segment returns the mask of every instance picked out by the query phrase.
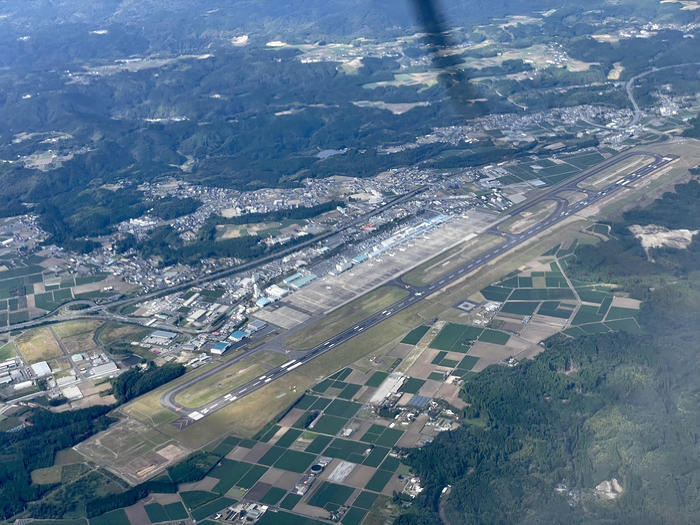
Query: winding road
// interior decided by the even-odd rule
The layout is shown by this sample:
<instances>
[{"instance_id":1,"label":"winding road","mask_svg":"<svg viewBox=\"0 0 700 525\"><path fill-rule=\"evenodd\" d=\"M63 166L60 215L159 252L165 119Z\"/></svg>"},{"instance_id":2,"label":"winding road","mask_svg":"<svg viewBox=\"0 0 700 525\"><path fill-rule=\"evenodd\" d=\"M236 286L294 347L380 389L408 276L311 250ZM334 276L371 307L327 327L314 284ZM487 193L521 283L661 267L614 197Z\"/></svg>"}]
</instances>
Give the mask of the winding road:
<instances>
[{"instance_id":1,"label":"winding road","mask_svg":"<svg viewBox=\"0 0 700 525\"><path fill-rule=\"evenodd\" d=\"M659 71L695 65L696 66L700 65L700 62L691 62L687 63L665 66L659 67L655 67L651 69L630 78L625 85L627 95L633 108L633 117L627 125L628 128L638 125L639 121L641 120L642 112L634 96L634 85L637 80Z\"/></svg>"}]
</instances>

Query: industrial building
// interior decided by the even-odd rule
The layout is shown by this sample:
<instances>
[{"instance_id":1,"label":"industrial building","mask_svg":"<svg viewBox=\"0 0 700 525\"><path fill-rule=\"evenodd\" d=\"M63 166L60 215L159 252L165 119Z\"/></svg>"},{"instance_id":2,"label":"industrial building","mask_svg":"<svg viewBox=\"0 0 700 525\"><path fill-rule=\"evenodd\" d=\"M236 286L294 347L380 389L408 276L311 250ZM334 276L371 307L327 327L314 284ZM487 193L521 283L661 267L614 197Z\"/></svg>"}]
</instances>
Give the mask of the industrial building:
<instances>
[{"instance_id":1,"label":"industrial building","mask_svg":"<svg viewBox=\"0 0 700 525\"><path fill-rule=\"evenodd\" d=\"M298 272L294 274L284 279L283 278L283 283L288 285L292 282L303 277L303 274L300 272Z\"/></svg>"},{"instance_id":2,"label":"industrial building","mask_svg":"<svg viewBox=\"0 0 700 525\"><path fill-rule=\"evenodd\" d=\"M242 340L247 336L246 332L238 330L232 333L228 338L235 342L239 342Z\"/></svg>"},{"instance_id":3,"label":"industrial building","mask_svg":"<svg viewBox=\"0 0 700 525\"><path fill-rule=\"evenodd\" d=\"M288 294L289 290L281 287L275 284L273 284L265 289L265 294L274 300L278 300L282 298Z\"/></svg>"},{"instance_id":4,"label":"industrial building","mask_svg":"<svg viewBox=\"0 0 700 525\"><path fill-rule=\"evenodd\" d=\"M51 369L46 361L42 361L31 365L32 370L37 377L43 377L51 374Z\"/></svg>"},{"instance_id":5,"label":"industrial building","mask_svg":"<svg viewBox=\"0 0 700 525\"><path fill-rule=\"evenodd\" d=\"M231 344L231 343L224 341L219 341L211 348L210 352L215 355L223 355L230 348Z\"/></svg>"},{"instance_id":6,"label":"industrial building","mask_svg":"<svg viewBox=\"0 0 700 525\"><path fill-rule=\"evenodd\" d=\"M169 345L177 336L177 334L172 332L160 330L157 330L148 336L149 343L158 345L165 346Z\"/></svg>"},{"instance_id":7,"label":"industrial building","mask_svg":"<svg viewBox=\"0 0 700 525\"><path fill-rule=\"evenodd\" d=\"M256 319L248 323L247 327L247 331L251 333L254 333L265 328L267 325L267 323L261 320Z\"/></svg>"},{"instance_id":8,"label":"industrial building","mask_svg":"<svg viewBox=\"0 0 700 525\"><path fill-rule=\"evenodd\" d=\"M301 277L292 281L288 283L291 288L297 289L301 288L305 286L314 280L317 279L317 275L312 273L304 277Z\"/></svg>"},{"instance_id":9,"label":"industrial building","mask_svg":"<svg viewBox=\"0 0 700 525\"><path fill-rule=\"evenodd\" d=\"M260 307L261 308L270 304L273 302L270 298L266 297L260 297L256 302L256 306Z\"/></svg>"},{"instance_id":10,"label":"industrial building","mask_svg":"<svg viewBox=\"0 0 700 525\"><path fill-rule=\"evenodd\" d=\"M90 369L90 377L94 378L115 375L119 370L116 364L112 361L108 361L107 363L101 364L94 367Z\"/></svg>"}]
</instances>

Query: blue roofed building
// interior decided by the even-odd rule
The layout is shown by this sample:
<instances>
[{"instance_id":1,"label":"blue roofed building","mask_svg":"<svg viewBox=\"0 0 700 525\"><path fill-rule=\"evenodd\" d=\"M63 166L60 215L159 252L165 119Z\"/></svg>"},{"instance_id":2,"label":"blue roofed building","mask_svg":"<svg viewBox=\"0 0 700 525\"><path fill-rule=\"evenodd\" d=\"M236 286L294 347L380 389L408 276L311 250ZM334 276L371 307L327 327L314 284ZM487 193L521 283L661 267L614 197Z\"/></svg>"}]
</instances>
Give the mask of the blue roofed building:
<instances>
[{"instance_id":1,"label":"blue roofed building","mask_svg":"<svg viewBox=\"0 0 700 525\"><path fill-rule=\"evenodd\" d=\"M230 348L231 344L231 343L224 341L219 341L211 348L210 352L213 354L218 355L222 355Z\"/></svg>"},{"instance_id":2,"label":"blue roofed building","mask_svg":"<svg viewBox=\"0 0 700 525\"><path fill-rule=\"evenodd\" d=\"M247 336L246 332L239 330L237 330L232 333L229 338L235 342L239 342Z\"/></svg>"}]
</instances>

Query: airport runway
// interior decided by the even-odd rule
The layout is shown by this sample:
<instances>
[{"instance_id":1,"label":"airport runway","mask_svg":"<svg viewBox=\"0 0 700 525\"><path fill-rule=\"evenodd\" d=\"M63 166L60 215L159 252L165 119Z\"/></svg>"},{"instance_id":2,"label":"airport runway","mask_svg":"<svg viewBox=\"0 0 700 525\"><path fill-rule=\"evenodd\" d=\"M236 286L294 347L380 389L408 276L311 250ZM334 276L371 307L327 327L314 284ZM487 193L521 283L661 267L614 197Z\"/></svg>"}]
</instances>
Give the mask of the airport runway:
<instances>
[{"instance_id":1,"label":"airport runway","mask_svg":"<svg viewBox=\"0 0 700 525\"><path fill-rule=\"evenodd\" d=\"M170 390L161 397L162 406L182 416L173 424L183 428L205 417L246 396L319 356L417 303L433 293L485 265L494 259L511 250L577 212L613 194L629 184L669 164L679 157L670 155L664 156L653 153L637 151L616 157L572 179L562 186L556 186L530 201L509 210L506 219L545 201L556 201L557 207L545 220L518 234L505 234L505 242L461 266L433 283L422 287L409 286L397 278L392 282L408 290L410 294L381 312L376 313L307 351L295 351L287 362L271 369L264 374L196 409L187 409L175 401L175 397L181 392L237 362L239 358L225 362L201 375ZM597 191L585 190L577 187L578 183L634 156L650 156L653 160L625 177ZM572 204L555 195L563 191L576 191L588 195L582 200ZM493 226L488 232L504 235ZM250 352L239 357L249 357ZM263 349L264 345L254 350Z\"/></svg>"}]
</instances>

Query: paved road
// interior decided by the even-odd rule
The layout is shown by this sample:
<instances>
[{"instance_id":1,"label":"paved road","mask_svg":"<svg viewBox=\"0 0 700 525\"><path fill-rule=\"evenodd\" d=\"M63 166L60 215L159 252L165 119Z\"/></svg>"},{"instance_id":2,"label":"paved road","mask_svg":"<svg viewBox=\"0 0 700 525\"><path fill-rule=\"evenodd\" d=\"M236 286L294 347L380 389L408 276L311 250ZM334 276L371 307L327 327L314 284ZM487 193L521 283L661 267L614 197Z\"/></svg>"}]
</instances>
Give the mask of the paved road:
<instances>
[{"instance_id":1,"label":"paved road","mask_svg":"<svg viewBox=\"0 0 700 525\"><path fill-rule=\"evenodd\" d=\"M105 312L109 309L117 308L167 295L209 282L232 276L262 265L273 260L298 251L308 246L319 242L339 234L351 228L365 223L371 218L391 207L411 199L426 190L428 186L423 186L395 198L384 205L358 217L336 229L272 254L235 267L217 271L189 281L167 287L142 295L111 301L98 305L91 301L79 300L66 303L42 316L23 323L0 327L0 333L26 329L47 324L50 319L56 319L56 322L75 319L70 315L58 317L60 311L75 305L87 305L87 308L77 311L83 316L88 313ZM169 331L174 328L168 327Z\"/></svg>"},{"instance_id":2,"label":"paved road","mask_svg":"<svg viewBox=\"0 0 700 525\"><path fill-rule=\"evenodd\" d=\"M53 327L48 327L53 337L56 341L59 347L63 354L69 361L77 379L82 379L84 376L75 362L71 357L71 353L65 346L63 342L54 331Z\"/></svg>"},{"instance_id":3,"label":"paved road","mask_svg":"<svg viewBox=\"0 0 700 525\"><path fill-rule=\"evenodd\" d=\"M630 183L667 165L678 158L677 156L664 156L648 152L630 152L610 160L560 186L549 189L531 201L508 210L510 217L546 201L556 200L557 204L555 211L541 222L518 234L505 234L505 242L452 271L435 282L422 287L414 287L397 280L399 284L411 293L381 312L376 313L307 351L294 353L286 363L271 369L261 376L222 395L218 398L194 410L185 408L174 399L178 394L237 362L242 357L223 363L204 374L192 379L165 393L161 398L161 405L182 416L174 423L179 427L183 428L253 392L306 363L415 304L432 294L525 242L575 213L611 195ZM576 185L584 180L633 156L648 156L654 158L651 162L620 180L597 191L585 191L587 198L570 205L555 194L568 190L583 191ZM256 351L266 347L262 345Z\"/></svg>"},{"instance_id":4,"label":"paved road","mask_svg":"<svg viewBox=\"0 0 700 525\"><path fill-rule=\"evenodd\" d=\"M634 127L639 123L642 113L638 105L634 96L634 85L637 80L659 71L695 65L695 66L700 65L700 62L689 62L691 63L686 63L653 68L629 79L625 86L628 97L633 107L633 117L627 125L627 127Z\"/></svg>"}]
</instances>

